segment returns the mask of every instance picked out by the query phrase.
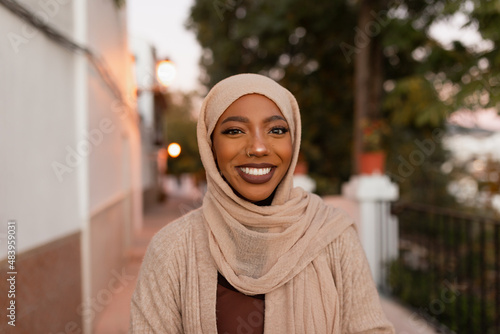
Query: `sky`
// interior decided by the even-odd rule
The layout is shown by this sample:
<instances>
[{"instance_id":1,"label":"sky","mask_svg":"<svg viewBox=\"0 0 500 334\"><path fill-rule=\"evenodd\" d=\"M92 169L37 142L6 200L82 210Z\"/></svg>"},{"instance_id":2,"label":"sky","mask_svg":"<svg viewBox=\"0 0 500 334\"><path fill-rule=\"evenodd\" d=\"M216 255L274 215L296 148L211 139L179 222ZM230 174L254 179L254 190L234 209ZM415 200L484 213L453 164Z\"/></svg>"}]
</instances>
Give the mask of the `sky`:
<instances>
[{"instance_id":1,"label":"sky","mask_svg":"<svg viewBox=\"0 0 500 334\"><path fill-rule=\"evenodd\" d=\"M482 40L481 36L474 25L469 26L465 26L468 22L468 17L462 13L457 13L448 20L435 23L430 27L429 34L446 46L450 46L454 40L459 40L465 45L473 48L477 50L486 50L494 46L490 43Z\"/></svg>"},{"instance_id":2,"label":"sky","mask_svg":"<svg viewBox=\"0 0 500 334\"><path fill-rule=\"evenodd\" d=\"M146 40L156 47L157 54L158 58L168 58L176 64L177 68L177 73L174 81L170 87L174 90L190 91L198 89L199 68L198 64L201 53L201 49L193 33L188 31L184 28L184 24L188 16L193 0L127 0L127 11L128 29L130 35L136 37Z\"/></svg>"}]
</instances>

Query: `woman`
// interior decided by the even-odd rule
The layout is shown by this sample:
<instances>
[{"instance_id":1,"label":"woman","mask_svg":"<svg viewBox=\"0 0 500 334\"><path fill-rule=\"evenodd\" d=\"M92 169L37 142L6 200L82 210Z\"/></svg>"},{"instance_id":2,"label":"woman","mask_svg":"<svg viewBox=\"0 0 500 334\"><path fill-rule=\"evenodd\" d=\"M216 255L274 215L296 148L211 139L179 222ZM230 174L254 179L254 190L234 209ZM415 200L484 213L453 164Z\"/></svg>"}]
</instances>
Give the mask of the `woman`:
<instances>
[{"instance_id":1,"label":"woman","mask_svg":"<svg viewBox=\"0 0 500 334\"><path fill-rule=\"evenodd\" d=\"M242 74L227 78L216 85L205 98L199 118L197 131L200 154L206 171L208 187L202 206L163 228L153 239L146 254L132 302L131 333L389 333L394 333L382 311L363 251L350 218L340 211L324 204L321 198L292 186L293 172L298 159L301 132L299 108L292 94L271 79L255 74Z\"/></svg>"}]
</instances>

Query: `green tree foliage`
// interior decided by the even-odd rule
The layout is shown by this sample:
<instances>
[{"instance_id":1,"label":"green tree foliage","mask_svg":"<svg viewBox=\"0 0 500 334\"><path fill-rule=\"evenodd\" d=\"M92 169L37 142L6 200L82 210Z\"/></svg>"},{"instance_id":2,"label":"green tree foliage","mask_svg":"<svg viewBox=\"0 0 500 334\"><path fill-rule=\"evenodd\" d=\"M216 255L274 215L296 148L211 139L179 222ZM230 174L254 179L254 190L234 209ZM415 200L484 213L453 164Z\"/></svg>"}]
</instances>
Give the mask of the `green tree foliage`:
<instances>
[{"instance_id":1,"label":"green tree foliage","mask_svg":"<svg viewBox=\"0 0 500 334\"><path fill-rule=\"evenodd\" d=\"M317 181L319 193L338 192L341 183L347 181L351 173L351 157L353 139L354 71L354 60L360 51L376 41L380 47L373 48L374 58L381 57L382 77L372 90L383 92L378 115L386 119L393 129L389 149L389 174L407 191L420 199L426 199L430 190L420 186L431 184L439 188L436 192L441 199L445 183L438 169L445 155L434 135L438 129L444 131L444 122L447 115L478 95L477 86L481 84L487 89L497 88L494 74L485 76L485 67L489 70L499 61L498 50L481 54L457 41L445 47L429 36L429 28L437 22L449 20L457 11L471 16L469 24L477 26L484 38L497 41L499 33L498 1L477 0L469 1L430 0L425 1L403 0L384 0L372 1L371 19L363 26L357 26L362 0L324 0L314 1L284 0L273 1L253 0L196 0L187 27L194 31L203 49L201 64L204 71L202 82L209 88L225 77L238 73L249 72L266 74L286 87L296 96L301 108L303 123L303 152L310 165L310 172ZM435 147L421 162L411 164L410 157L419 148L417 142L433 141ZM402 159L406 159L415 170L411 173L400 173ZM476 79L477 69L484 69Z\"/></svg>"},{"instance_id":2,"label":"green tree foliage","mask_svg":"<svg viewBox=\"0 0 500 334\"><path fill-rule=\"evenodd\" d=\"M118 9L119 9L123 7L126 3L126 0L115 0L113 1L115 5Z\"/></svg>"},{"instance_id":3,"label":"green tree foliage","mask_svg":"<svg viewBox=\"0 0 500 334\"><path fill-rule=\"evenodd\" d=\"M472 109L488 107L496 107L498 112L500 105L500 50L499 46L500 42L500 2L487 0L475 0L469 1L470 5L465 11L471 17L467 25L477 28L483 40L482 47L478 50L470 50L474 55L475 62L466 68L461 78L462 89L457 95L457 101L461 102L466 106Z\"/></svg>"},{"instance_id":4,"label":"green tree foliage","mask_svg":"<svg viewBox=\"0 0 500 334\"><path fill-rule=\"evenodd\" d=\"M452 112L464 108L473 110L498 105L499 96L498 63L500 59L498 49L500 22L498 1L435 1L418 2L409 0L400 2L391 10L394 17L383 34L385 59L385 83L386 93L383 105L383 111L393 126L393 138L399 139L391 141L389 165L389 173L400 185L402 197L407 200L445 205L454 205L446 190L447 183L454 175L443 176L440 167L448 157L435 134L445 132L445 118ZM464 17L464 28L476 28L483 41L477 40L477 46L467 46L458 41L453 41L448 45L443 45L429 37L429 31L433 24L450 21L458 16ZM424 142L434 145L432 150L426 150L424 146L417 144Z\"/></svg>"},{"instance_id":5,"label":"green tree foliage","mask_svg":"<svg viewBox=\"0 0 500 334\"><path fill-rule=\"evenodd\" d=\"M338 46L343 41L353 39L356 19L354 8L344 1L331 1L309 2L292 0L270 1L228 1L198 0L193 7L189 27L195 32L204 51L201 63L207 74L203 81L209 88L223 78L238 73L248 72L265 74L277 80L295 95L301 108L303 123L303 152L309 162L311 174L317 179L320 191L337 192L340 184L350 176L350 143L352 139L352 84L352 65L347 62Z\"/></svg>"}]
</instances>

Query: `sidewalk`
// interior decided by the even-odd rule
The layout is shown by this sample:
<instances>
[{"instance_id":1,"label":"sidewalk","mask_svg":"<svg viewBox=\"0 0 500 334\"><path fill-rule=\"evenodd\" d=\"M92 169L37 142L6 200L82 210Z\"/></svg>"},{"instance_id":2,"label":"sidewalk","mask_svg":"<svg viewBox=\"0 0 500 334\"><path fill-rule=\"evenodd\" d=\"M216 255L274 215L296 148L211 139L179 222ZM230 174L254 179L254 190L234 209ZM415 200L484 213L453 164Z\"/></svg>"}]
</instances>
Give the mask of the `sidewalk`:
<instances>
[{"instance_id":1,"label":"sidewalk","mask_svg":"<svg viewBox=\"0 0 500 334\"><path fill-rule=\"evenodd\" d=\"M436 334L438 333L426 320L392 300L384 296L381 296L381 301L382 307L388 319L394 326L397 334Z\"/></svg>"},{"instance_id":2,"label":"sidewalk","mask_svg":"<svg viewBox=\"0 0 500 334\"><path fill-rule=\"evenodd\" d=\"M166 202L155 207L150 210L144 215L143 230L134 238L131 250L128 255L126 270L127 274L137 277L141 262L147 247L151 239L157 231L183 214L201 205L201 201L177 197L170 197ZM93 334L127 334L129 325L130 303L131 297L135 287L136 281L131 283L120 293L114 295L112 301L100 314ZM383 296L381 298L382 306L389 320L394 324L397 334L433 334L437 333L427 322L397 303Z\"/></svg>"},{"instance_id":3,"label":"sidewalk","mask_svg":"<svg viewBox=\"0 0 500 334\"><path fill-rule=\"evenodd\" d=\"M143 223L143 230L133 239L131 248L127 255L126 274L137 277L144 254L151 239L160 229L177 218L197 207L201 205L201 201L186 198L170 197L165 202L157 205L145 213ZM127 334L129 326L130 302L136 283L136 279L129 284L119 293L114 295L112 301L99 315L93 334Z\"/></svg>"}]
</instances>

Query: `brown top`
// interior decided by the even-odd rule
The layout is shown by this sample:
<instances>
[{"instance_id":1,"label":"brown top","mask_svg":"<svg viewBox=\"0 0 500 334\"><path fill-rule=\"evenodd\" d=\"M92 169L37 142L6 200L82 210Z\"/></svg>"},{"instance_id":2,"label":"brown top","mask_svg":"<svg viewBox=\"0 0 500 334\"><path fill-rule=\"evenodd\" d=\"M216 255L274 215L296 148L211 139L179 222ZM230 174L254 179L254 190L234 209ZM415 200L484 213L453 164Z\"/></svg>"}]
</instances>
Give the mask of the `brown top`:
<instances>
[{"instance_id":1,"label":"brown top","mask_svg":"<svg viewBox=\"0 0 500 334\"><path fill-rule=\"evenodd\" d=\"M237 290L218 272L217 298L216 305L217 329L219 334L245 333L254 334L264 334L264 312L265 304L264 295L257 295L251 296L243 294Z\"/></svg>"}]
</instances>

